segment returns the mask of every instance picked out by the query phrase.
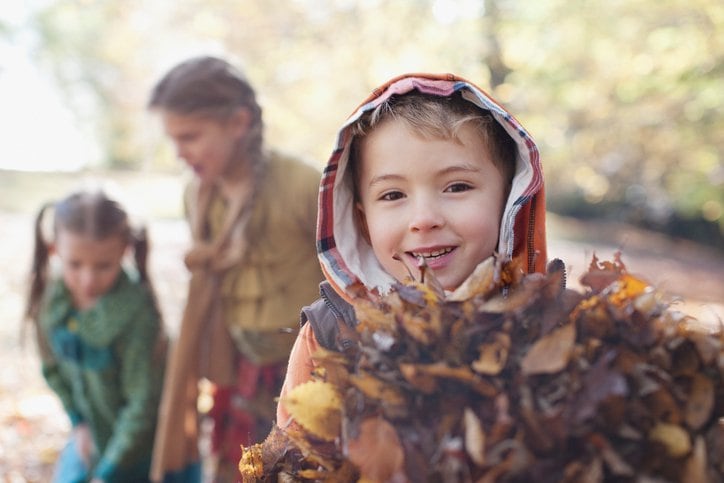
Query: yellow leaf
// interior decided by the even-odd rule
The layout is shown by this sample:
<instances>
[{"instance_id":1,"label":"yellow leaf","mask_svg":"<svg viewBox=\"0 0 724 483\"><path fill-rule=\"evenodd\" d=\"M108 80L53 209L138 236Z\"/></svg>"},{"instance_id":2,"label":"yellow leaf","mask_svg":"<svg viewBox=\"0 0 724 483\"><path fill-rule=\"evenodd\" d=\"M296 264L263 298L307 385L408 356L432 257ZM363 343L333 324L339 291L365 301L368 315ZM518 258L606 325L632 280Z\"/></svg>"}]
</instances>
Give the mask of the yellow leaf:
<instances>
[{"instance_id":1,"label":"yellow leaf","mask_svg":"<svg viewBox=\"0 0 724 483\"><path fill-rule=\"evenodd\" d=\"M649 434L649 439L662 444L670 456L677 458L685 455L689 453L692 447L689 435L687 431L681 427L677 425L659 422L654 427Z\"/></svg>"},{"instance_id":2,"label":"yellow leaf","mask_svg":"<svg viewBox=\"0 0 724 483\"><path fill-rule=\"evenodd\" d=\"M646 282L628 274L623 274L619 279L616 284L611 287L615 289L609 297L611 303L617 306L621 306L630 301L643 294L648 290L652 290L647 282Z\"/></svg>"},{"instance_id":3,"label":"yellow leaf","mask_svg":"<svg viewBox=\"0 0 724 483\"><path fill-rule=\"evenodd\" d=\"M264 472L262 458L262 444L256 444L249 447L242 446L242 455L238 466L243 483L249 483L254 482L263 476Z\"/></svg>"},{"instance_id":4,"label":"yellow leaf","mask_svg":"<svg viewBox=\"0 0 724 483\"><path fill-rule=\"evenodd\" d=\"M328 441L332 441L339 435L341 423L341 413L342 401L337 391L333 385L322 381L309 381L295 387L285 396L280 400L293 419L307 431L318 438Z\"/></svg>"},{"instance_id":5,"label":"yellow leaf","mask_svg":"<svg viewBox=\"0 0 724 483\"><path fill-rule=\"evenodd\" d=\"M373 303L365 299L360 299L355 302L355 314L359 321L357 330L361 332L367 330L371 332L382 330L393 333L395 332L395 317L393 311L384 311Z\"/></svg>"}]
</instances>

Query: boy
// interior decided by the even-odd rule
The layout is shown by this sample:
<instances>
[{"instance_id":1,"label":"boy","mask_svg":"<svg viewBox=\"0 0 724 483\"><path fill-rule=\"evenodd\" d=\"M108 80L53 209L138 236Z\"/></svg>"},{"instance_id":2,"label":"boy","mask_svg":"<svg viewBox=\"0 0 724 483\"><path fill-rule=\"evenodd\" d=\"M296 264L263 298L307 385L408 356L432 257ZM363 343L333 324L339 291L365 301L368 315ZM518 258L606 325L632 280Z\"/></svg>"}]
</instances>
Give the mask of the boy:
<instances>
[{"instance_id":1,"label":"boy","mask_svg":"<svg viewBox=\"0 0 724 483\"><path fill-rule=\"evenodd\" d=\"M349 301L362 292L386 293L394 282L408 278L408 267L414 267L421 256L445 290L455 290L474 270L477 265L495 253L508 258L521 258L528 272L544 272L546 263L544 191L538 152L532 139L516 120L484 92L468 82L451 75L406 75L393 79L374 92L344 124L322 180L317 227L317 253L327 281L320 286L322 298L302 311L302 327L291 353L282 395L309 379L313 366L312 355L320 346L343 351L346 343L337 327L339 319L351 327L356 321ZM359 466L363 477L382 482L400 477L404 456L385 454L384 439L395 434L386 428L367 425L350 449L349 458ZM282 429L293 423L281 403L277 410L277 426ZM382 460L388 462L386 469L379 466Z\"/></svg>"}]
</instances>

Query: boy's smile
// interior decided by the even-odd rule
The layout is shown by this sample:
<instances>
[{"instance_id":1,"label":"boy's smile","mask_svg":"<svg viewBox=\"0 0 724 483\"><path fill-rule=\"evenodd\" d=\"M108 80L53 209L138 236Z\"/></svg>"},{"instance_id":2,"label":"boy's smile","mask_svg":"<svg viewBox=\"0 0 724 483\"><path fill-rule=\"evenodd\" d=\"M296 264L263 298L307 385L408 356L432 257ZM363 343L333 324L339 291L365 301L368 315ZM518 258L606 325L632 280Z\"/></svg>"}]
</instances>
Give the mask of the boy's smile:
<instances>
[{"instance_id":1,"label":"boy's smile","mask_svg":"<svg viewBox=\"0 0 724 483\"><path fill-rule=\"evenodd\" d=\"M394 118L383 122L363 139L360 146L359 189L360 201L357 205L374 252L384 269L401 282L409 275L406 266L417 267L419 257L423 257L445 289L453 290L465 280L479 263L493 254L497 247L500 222L507 193L503 175L493 163L483 137L470 123L460 126L457 139L423 138L412 131L406 122Z\"/></svg>"}]
</instances>

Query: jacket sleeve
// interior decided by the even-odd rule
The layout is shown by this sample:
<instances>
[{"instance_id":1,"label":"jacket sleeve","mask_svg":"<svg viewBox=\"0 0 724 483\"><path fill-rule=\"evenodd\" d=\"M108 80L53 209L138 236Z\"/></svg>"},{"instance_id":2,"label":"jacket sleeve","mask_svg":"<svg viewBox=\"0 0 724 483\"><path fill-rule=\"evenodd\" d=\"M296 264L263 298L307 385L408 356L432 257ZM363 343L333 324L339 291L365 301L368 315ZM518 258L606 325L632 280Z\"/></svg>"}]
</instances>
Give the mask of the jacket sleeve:
<instances>
[{"instance_id":1,"label":"jacket sleeve","mask_svg":"<svg viewBox=\"0 0 724 483\"><path fill-rule=\"evenodd\" d=\"M315 353L319 347L318 343L311 328L311 324L307 323L302 326L296 339L290 354L287 371L280 395L280 400L295 387L311 379L311 374L314 367L314 363L311 354ZM283 429L291 423L291 418L281 402L277 406L277 426Z\"/></svg>"},{"instance_id":2,"label":"jacket sleeve","mask_svg":"<svg viewBox=\"0 0 724 483\"><path fill-rule=\"evenodd\" d=\"M76 407L73 401L71 385L63 375L58 364L52 356L48 356L43 360L41 368L43 376L49 386L60 400L70 420L73 427L84 421L80 412Z\"/></svg>"},{"instance_id":3,"label":"jacket sleeve","mask_svg":"<svg viewBox=\"0 0 724 483\"><path fill-rule=\"evenodd\" d=\"M126 402L116 418L113 433L95 469L94 476L110 481L118 467L128 467L141 461L150 454L155 428L165 365L165 355L160 348L165 348L165 339L157 313L149 302L130 325L125 338L120 345L119 358L121 366L120 371L120 380L122 396Z\"/></svg>"}]
</instances>

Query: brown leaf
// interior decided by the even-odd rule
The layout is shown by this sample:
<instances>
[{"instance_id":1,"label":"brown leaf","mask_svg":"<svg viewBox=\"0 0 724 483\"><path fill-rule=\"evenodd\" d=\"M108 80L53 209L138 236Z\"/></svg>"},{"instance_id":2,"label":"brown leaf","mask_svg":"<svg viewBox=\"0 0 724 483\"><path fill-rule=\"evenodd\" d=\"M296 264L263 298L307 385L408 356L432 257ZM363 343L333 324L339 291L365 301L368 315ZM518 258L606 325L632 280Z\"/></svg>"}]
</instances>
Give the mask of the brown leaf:
<instances>
[{"instance_id":1,"label":"brown leaf","mask_svg":"<svg viewBox=\"0 0 724 483\"><path fill-rule=\"evenodd\" d=\"M698 436L694 442L693 450L691 455L685 462L681 481L690 482L703 482L709 480L707 472L707 457L705 440L702 436Z\"/></svg>"},{"instance_id":2,"label":"brown leaf","mask_svg":"<svg viewBox=\"0 0 724 483\"><path fill-rule=\"evenodd\" d=\"M521 362L521 370L524 375L532 375L558 372L564 368L568 363L574 346L576 333L575 326L570 323L562 327L553 331L536 341Z\"/></svg>"},{"instance_id":3,"label":"brown leaf","mask_svg":"<svg viewBox=\"0 0 724 483\"><path fill-rule=\"evenodd\" d=\"M476 360L472 362L471 366L473 370L479 373L487 375L496 375L500 373L507 363L509 350L511 345L510 336L503 332L495 332L492 337L493 341L482 344L478 347L479 356Z\"/></svg>"},{"instance_id":4,"label":"brown leaf","mask_svg":"<svg viewBox=\"0 0 724 483\"><path fill-rule=\"evenodd\" d=\"M411 385L425 394L432 394L438 387L436 378L427 373L422 372L417 370L417 365L408 363L401 363L399 366L401 373L404 377Z\"/></svg>"},{"instance_id":5,"label":"brown leaf","mask_svg":"<svg viewBox=\"0 0 724 483\"><path fill-rule=\"evenodd\" d=\"M485 463L485 433L480 420L471 408L465 407L463 417L465 448L468 454L475 464L482 467Z\"/></svg>"},{"instance_id":6,"label":"brown leaf","mask_svg":"<svg viewBox=\"0 0 724 483\"><path fill-rule=\"evenodd\" d=\"M365 396L375 400L384 401L386 404L394 406L405 405L406 399L402 391L389 383L385 382L371 374L366 372L359 372L350 375L349 380L350 384L360 390Z\"/></svg>"},{"instance_id":7,"label":"brown leaf","mask_svg":"<svg viewBox=\"0 0 724 483\"><path fill-rule=\"evenodd\" d=\"M490 257L478 264L473 272L459 287L446 297L446 300L452 302L469 300L476 297L486 297L496 286L494 283L496 272L496 262L494 257Z\"/></svg>"},{"instance_id":8,"label":"brown leaf","mask_svg":"<svg viewBox=\"0 0 724 483\"><path fill-rule=\"evenodd\" d=\"M396 481L392 479L399 476L404 468L404 454L401 443L393 426L383 418L376 417L365 419L360 425L359 435L349 441L347 452L350 460L359 468L361 480L372 482Z\"/></svg>"},{"instance_id":9,"label":"brown leaf","mask_svg":"<svg viewBox=\"0 0 724 483\"><path fill-rule=\"evenodd\" d=\"M689 427L696 430L700 429L711 417L714 407L715 401L714 386L711 380L703 374L694 374L691 378L691 385L686 402L684 419Z\"/></svg>"},{"instance_id":10,"label":"brown leaf","mask_svg":"<svg viewBox=\"0 0 724 483\"><path fill-rule=\"evenodd\" d=\"M419 373L437 377L448 378L467 384L478 393L485 396L492 397L498 393L496 387L483 379L467 367L451 367L443 362L438 363L417 365L416 369Z\"/></svg>"}]
</instances>

